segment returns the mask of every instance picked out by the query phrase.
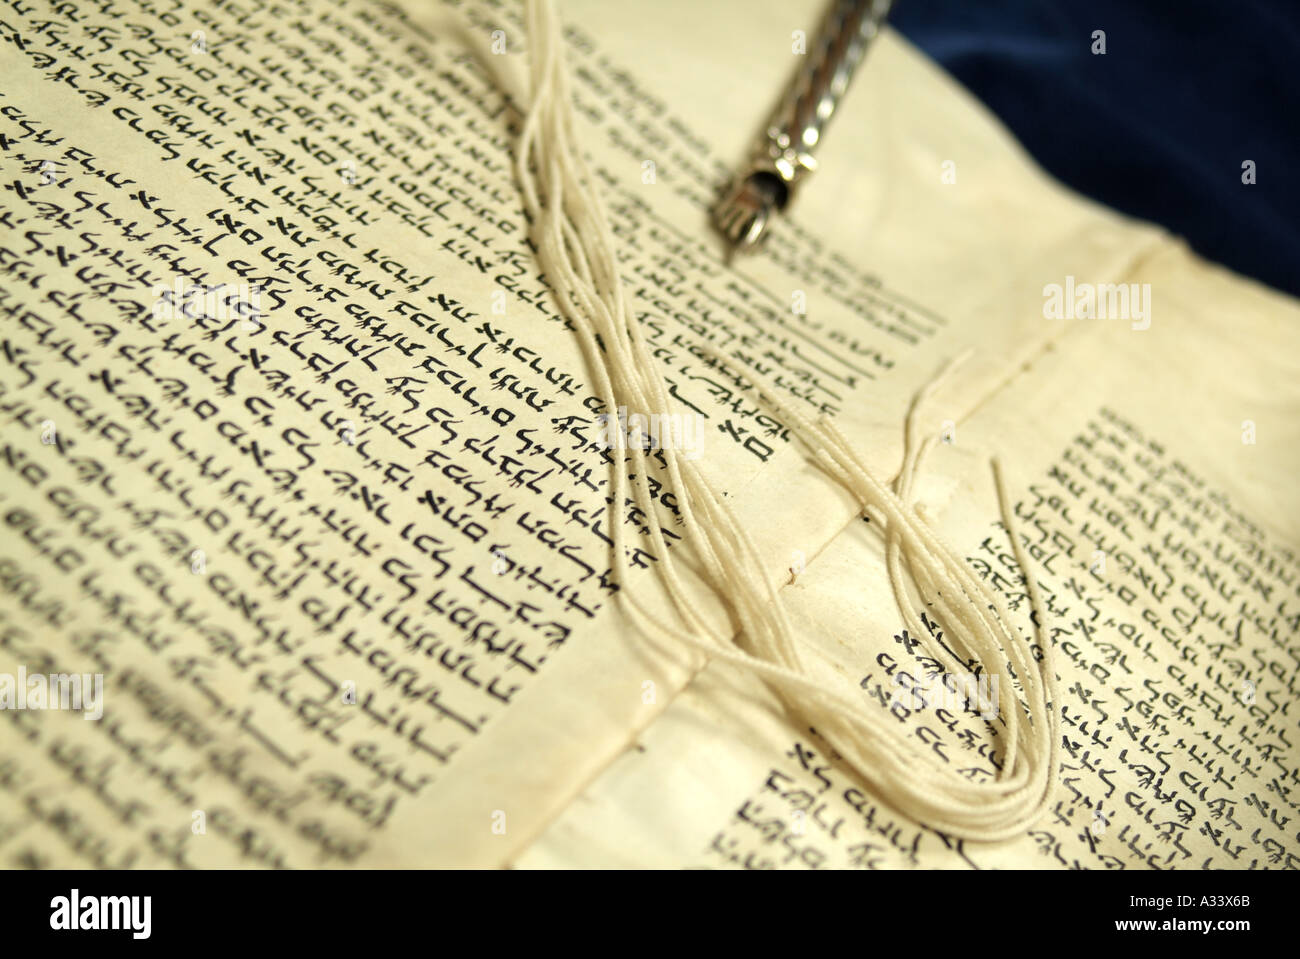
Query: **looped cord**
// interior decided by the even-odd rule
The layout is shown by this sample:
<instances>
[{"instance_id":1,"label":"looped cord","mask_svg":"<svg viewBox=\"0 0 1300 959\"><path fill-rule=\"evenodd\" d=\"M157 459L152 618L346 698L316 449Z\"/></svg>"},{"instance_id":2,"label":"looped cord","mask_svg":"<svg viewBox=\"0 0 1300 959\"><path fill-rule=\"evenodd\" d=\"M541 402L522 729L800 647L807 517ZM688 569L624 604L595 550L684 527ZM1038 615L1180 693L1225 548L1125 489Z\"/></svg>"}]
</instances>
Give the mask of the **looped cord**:
<instances>
[{"instance_id":1,"label":"looped cord","mask_svg":"<svg viewBox=\"0 0 1300 959\"><path fill-rule=\"evenodd\" d=\"M935 753L887 712L873 708L853 686L840 691L812 679L804 657L814 652L797 642L783 606L743 525L692 463L666 442L660 450L678 502L684 541L698 559L700 576L726 604L731 632L714 630L687 589L657 521L645 450L629 444L633 483L621 462L612 469L611 535L614 571L621 608L638 627L661 641L681 643L761 675L792 711L810 722L889 805L942 833L971 840L997 841L1021 834L1045 813L1058 769L1057 684L1039 591L1015 527L999 462L991 461L1001 516L1030 595L1038 657L1017 631L1002 601L936 534L911 503L917 473L934 440L920 439L919 410L955 362L915 396L906 421L903 465L891 488L879 481L829 418L811 419L738 369L759 396L785 420L824 470L853 494L885 539L886 565L896 603L910 632L924 640L929 634L915 610L930 607L957 657L933 642L926 653L955 676L981 668L1007 695L998 697L994 731L1005 739L1002 767L994 777L972 780L934 759ZM552 0L527 0L531 100L520 137L516 170L542 268L564 315L572 322L604 409L668 413L666 384L631 313L619 276L609 222L576 137L560 27ZM629 496L644 517L665 590L681 625L668 625L639 602L629 584L624 515Z\"/></svg>"}]
</instances>

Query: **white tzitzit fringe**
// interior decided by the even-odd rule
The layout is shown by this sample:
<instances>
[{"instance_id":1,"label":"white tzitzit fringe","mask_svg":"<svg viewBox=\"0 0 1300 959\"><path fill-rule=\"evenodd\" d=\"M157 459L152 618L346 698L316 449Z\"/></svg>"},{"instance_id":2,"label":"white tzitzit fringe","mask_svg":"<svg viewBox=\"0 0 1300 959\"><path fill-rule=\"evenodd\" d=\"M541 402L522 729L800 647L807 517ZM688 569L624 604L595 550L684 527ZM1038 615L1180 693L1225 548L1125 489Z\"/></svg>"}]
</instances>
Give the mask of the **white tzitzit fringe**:
<instances>
[{"instance_id":1,"label":"white tzitzit fringe","mask_svg":"<svg viewBox=\"0 0 1300 959\"><path fill-rule=\"evenodd\" d=\"M904 464L892 490L881 483L828 418L812 421L756 382L755 389L781 414L827 472L855 495L873 524L884 531L887 566L896 601L910 631L924 642L929 633L917 618L918 602L933 609L961 663L931 642L926 653L960 676L977 663L1009 694L1000 698L998 728L1006 743L997 777L973 782L936 760L934 753L888 713L870 705L856 688L833 689L809 678L784 608L745 529L692 463L666 443L661 451L678 502L685 540L699 560L702 577L727 606L733 632L712 630L685 586L657 521L645 452L631 444L632 499L645 516L658 571L681 625L674 628L642 606L631 589L623 520L629 491L628 472L620 462L612 471L611 533L614 571L623 609L648 635L685 644L760 674L795 713L815 727L884 800L923 824L954 837L995 841L1024 833L1047 809L1058 769L1057 684L1039 593L1014 524L999 464L992 462L1001 513L1030 595L1039 654L1037 658L1015 628L1002 602L935 534L910 503L915 474L934 438L918 443L918 409L934 383L915 398L906 424ZM575 135L560 25L551 0L527 0L532 96L515 163L543 268L564 314L573 322L604 409L669 413L665 382L630 311L618 273L613 235Z\"/></svg>"}]
</instances>

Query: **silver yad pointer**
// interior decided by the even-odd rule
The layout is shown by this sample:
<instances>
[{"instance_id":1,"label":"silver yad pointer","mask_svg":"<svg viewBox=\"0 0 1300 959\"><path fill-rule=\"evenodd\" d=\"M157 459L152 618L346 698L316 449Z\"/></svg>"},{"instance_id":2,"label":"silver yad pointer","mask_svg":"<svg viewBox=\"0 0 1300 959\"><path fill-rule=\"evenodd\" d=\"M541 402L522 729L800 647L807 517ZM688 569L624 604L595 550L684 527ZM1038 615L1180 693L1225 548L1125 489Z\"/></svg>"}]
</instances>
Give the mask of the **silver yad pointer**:
<instances>
[{"instance_id":1,"label":"silver yad pointer","mask_svg":"<svg viewBox=\"0 0 1300 959\"><path fill-rule=\"evenodd\" d=\"M810 46L788 89L754 144L748 162L734 178L714 212L714 223L731 242L733 252L753 250L765 235L766 228L775 214L786 208L798 183L817 167L812 152L822 139L828 122L866 50L883 25L893 0L833 0L821 29Z\"/></svg>"}]
</instances>

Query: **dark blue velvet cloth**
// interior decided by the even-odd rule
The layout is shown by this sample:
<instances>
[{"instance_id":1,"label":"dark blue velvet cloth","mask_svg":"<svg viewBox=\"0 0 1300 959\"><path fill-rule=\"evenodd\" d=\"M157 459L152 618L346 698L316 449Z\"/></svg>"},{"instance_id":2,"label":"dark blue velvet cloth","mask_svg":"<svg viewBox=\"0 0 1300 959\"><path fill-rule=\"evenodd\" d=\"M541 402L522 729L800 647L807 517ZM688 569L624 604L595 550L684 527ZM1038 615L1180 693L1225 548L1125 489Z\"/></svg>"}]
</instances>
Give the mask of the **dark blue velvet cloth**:
<instances>
[{"instance_id":1,"label":"dark blue velvet cloth","mask_svg":"<svg viewBox=\"0 0 1300 959\"><path fill-rule=\"evenodd\" d=\"M1128 214L1154 221L1183 236L1200 254L1300 297L1300 0L1242 0L1214 3L1203 0L895 0L890 23L988 105L1047 170L1073 188ZM1254 160L1256 184L1242 184L1243 161ZM1106 54L1091 53L1095 30L1105 31Z\"/></svg>"}]
</instances>

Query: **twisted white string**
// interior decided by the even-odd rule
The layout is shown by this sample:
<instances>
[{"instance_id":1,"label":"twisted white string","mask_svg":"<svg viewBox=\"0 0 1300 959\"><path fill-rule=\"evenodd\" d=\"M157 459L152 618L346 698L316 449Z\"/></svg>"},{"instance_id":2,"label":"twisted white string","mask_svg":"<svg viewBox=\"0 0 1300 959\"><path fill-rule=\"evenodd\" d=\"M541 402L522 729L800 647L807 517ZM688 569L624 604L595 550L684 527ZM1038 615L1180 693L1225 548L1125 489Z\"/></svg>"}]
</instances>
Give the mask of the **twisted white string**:
<instances>
[{"instance_id":1,"label":"twisted white string","mask_svg":"<svg viewBox=\"0 0 1300 959\"><path fill-rule=\"evenodd\" d=\"M877 479L840 432L825 416L815 422L751 379L751 385L791 426L822 468L855 495L871 522L884 531L887 569L897 604L909 629L923 641L929 633L917 619L918 604L933 608L961 662L939 647L926 650L951 673L964 674L976 663L1011 695L999 697L997 727L1006 740L1000 772L989 780L973 781L933 759L933 753L890 714L870 706L856 689L839 691L810 678L783 606L744 527L691 461L677 455L672 442L660 449L679 506L684 541L699 559L701 578L726 604L731 630L714 630L686 588L657 521L645 451L631 443L632 500L644 515L662 583L682 626L668 625L638 601L629 586L624 517L630 484L623 462L613 466L610 529L620 605L640 628L661 641L680 642L761 675L793 711L812 724L887 803L942 833L973 840L998 840L1021 834L1041 816L1049 803L1058 765L1057 683L1038 590L1014 524L999 463L991 462L1002 517L1028 588L1040 656L1036 662L1000 600L935 533L910 504L917 471L934 440L918 441L920 406L939 380L917 394L908 414L903 465L891 491ZM628 307L619 276L609 222L575 136L560 26L552 0L527 0L532 96L519 143L516 167L540 262L564 314L572 321L604 409L669 413L667 386Z\"/></svg>"}]
</instances>

